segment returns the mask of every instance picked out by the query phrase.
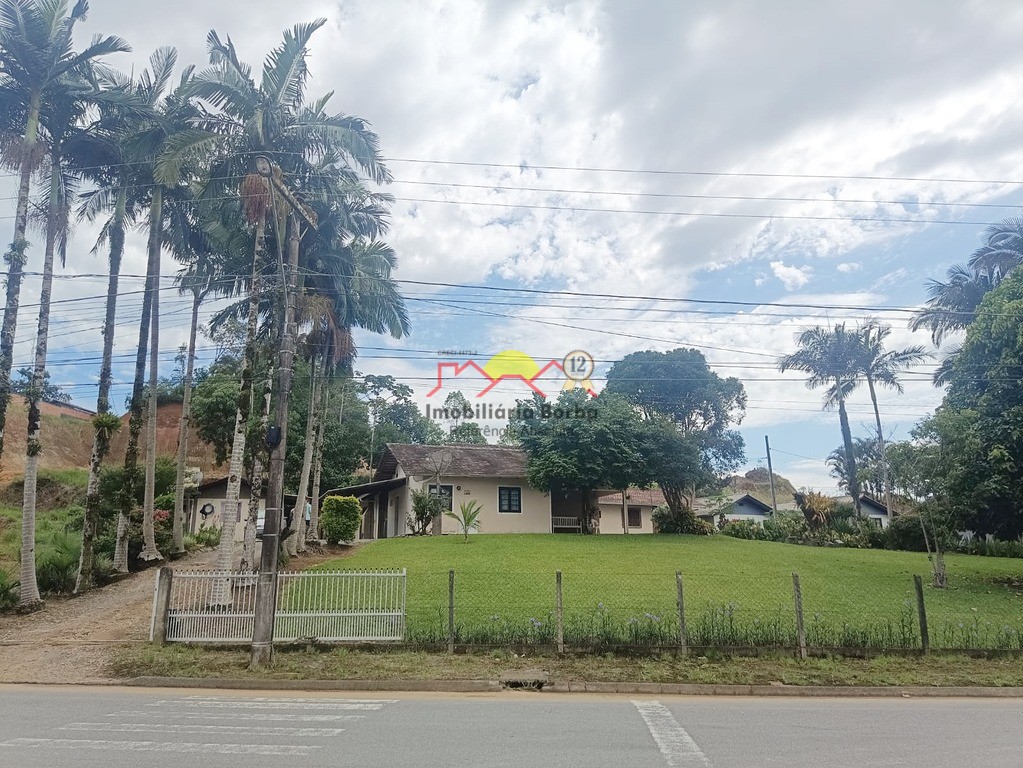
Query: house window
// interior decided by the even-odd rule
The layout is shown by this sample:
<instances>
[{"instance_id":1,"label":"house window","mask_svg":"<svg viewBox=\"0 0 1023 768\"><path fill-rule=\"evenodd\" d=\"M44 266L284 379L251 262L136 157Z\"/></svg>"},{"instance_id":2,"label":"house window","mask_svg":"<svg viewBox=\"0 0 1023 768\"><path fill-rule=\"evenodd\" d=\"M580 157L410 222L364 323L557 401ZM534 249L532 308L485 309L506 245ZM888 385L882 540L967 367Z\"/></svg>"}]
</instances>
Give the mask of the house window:
<instances>
[{"instance_id":1,"label":"house window","mask_svg":"<svg viewBox=\"0 0 1023 768\"><path fill-rule=\"evenodd\" d=\"M428 487L428 492L432 495L439 495L443 500L446 511L452 511L453 485L439 485L439 493L438 490L438 486L434 484L430 484Z\"/></svg>"},{"instance_id":2,"label":"house window","mask_svg":"<svg viewBox=\"0 0 1023 768\"><path fill-rule=\"evenodd\" d=\"M628 526L630 528L642 528L642 515L640 507L631 506L627 508Z\"/></svg>"},{"instance_id":3,"label":"house window","mask_svg":"<svg viewBox=\"0 0 1023 768\"><path fill-rule=\"evenodd\" d=\"M499 487L499 513L521 513L522 509L521 504L521 487Z\"/></svg>"}]
</instances>

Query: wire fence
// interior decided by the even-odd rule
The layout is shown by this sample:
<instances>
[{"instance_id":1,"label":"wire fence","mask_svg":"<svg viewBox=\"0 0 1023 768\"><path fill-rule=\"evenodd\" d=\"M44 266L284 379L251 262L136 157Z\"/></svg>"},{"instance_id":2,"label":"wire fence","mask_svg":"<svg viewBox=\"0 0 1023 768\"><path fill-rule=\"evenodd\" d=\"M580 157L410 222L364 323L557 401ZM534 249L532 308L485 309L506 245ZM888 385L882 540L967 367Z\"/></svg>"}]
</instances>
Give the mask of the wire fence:
<instances>
[{"instance_id":1,"label":"wire fence","mask_svg":"<svg viewBox=\"0 0 1023 768\"><path fill-rule=\"evenodd\" d=\"M901 599L878 599L868 583L857 593L836 594L828 583L802 580L795 574L781 573L742 584L724 577L711 588L693 589L686 586L684 573L644 572L620 573L553 570L549 572L409 571L405 643L423 646L544 646L585 649L793 649L804 654L811 651L964 650L1023 650L1023 605L984 612L962 607L907 575L905 594Z\"/></svg>"}]
</instances>

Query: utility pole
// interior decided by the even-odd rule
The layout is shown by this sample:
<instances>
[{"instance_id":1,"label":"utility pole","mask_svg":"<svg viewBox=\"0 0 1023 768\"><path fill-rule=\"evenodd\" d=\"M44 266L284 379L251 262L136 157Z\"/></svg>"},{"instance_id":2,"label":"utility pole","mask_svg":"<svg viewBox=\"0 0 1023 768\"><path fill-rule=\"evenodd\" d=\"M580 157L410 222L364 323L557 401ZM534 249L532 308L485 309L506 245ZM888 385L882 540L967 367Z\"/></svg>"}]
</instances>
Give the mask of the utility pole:
<instances>
[{"instance_id":1,"label":"utility pole","mask_svg":"<svg viewBox=\"0 0 1023 768\"><path fill-rule=\"evenodd\" d=\"M776 515L778 510L777 506L776 497L775 485L769 440L769 436L765 435L765 443L767 455L767 460L769 472L769 477L773 511L772 516Z\"/></svg>"},{"instance_id":2,"label":"utility pole","mask_svg":"<svg viewBox=\"0 0 1023 768\"><path fill-rule=\"evenodd\" d=\"M280 170L265 156L256 157L256 171L271 181L272 185L287 201L292 209L288 219L287 263L284 273L285 313L280 342L275 423L267 430L266 441L270 453L264 529L256 593L250 668L258 669L270 664L273 652L273 636L277 591L277 578L284 483L284 469L287 440L288 411L297 333L296 322L297 284L300 244L300 216L314 229L317 224L316 215L301 202L284 183L280 176Z\"/></svg>"}]
</instances>

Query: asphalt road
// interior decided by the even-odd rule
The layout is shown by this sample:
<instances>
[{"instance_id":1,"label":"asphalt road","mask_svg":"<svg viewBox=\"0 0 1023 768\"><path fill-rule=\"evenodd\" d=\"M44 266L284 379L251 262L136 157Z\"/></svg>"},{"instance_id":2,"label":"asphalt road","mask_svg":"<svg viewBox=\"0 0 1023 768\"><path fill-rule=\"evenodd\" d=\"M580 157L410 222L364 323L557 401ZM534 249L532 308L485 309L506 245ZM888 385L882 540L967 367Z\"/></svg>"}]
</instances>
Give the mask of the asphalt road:
<instances>
[{"instance_id":1,"label":"asphalt road","mask_svg":"<svg viewBox=\"0 0 1023 768\"><path fill-rule=\"evenodd\" d=\"M587 696L523 693L469 695L288 693L115 688L0 686L0 766L24 768L73 766L77 768L165 767L268 768L287 764L311 768L331 766L443 768L503 766L557 768L745 768L765 766L849 768L898 767L921 768L1023 768L1023 700L712 698Z\"/></svg>"}]
</instances>

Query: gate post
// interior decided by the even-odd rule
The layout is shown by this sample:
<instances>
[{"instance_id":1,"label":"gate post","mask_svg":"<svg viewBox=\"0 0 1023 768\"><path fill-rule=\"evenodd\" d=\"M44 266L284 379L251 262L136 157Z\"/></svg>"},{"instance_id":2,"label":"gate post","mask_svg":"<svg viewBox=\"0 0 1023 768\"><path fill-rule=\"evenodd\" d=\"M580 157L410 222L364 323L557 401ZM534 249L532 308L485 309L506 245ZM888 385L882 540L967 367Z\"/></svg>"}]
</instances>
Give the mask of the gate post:
<instances>
[{"instance_id":1,"label":"gate post","mask_svg":"<svg viewBox=\"0 0 1023 768\"><path fill-rule=\"evenodd\" d=\"M449 571L449 600L448 623L448 650L449 654L454 654L455 644L455 604L454 600L455 578L455 572L453 569Z\"/></svg>"},{"instance_id":2,"label":"gate post","mask_svg":"<svg viewBox=\"0 0 1023 768\"><path fill-rule=\"evenodd\" d=\"M173 570L168 566L161 566L157 573L157 579L156 596L154 602L154 622L153 641L161 647L167 643L168 620L173 574Z\"/></svg>"}]
</instances>

